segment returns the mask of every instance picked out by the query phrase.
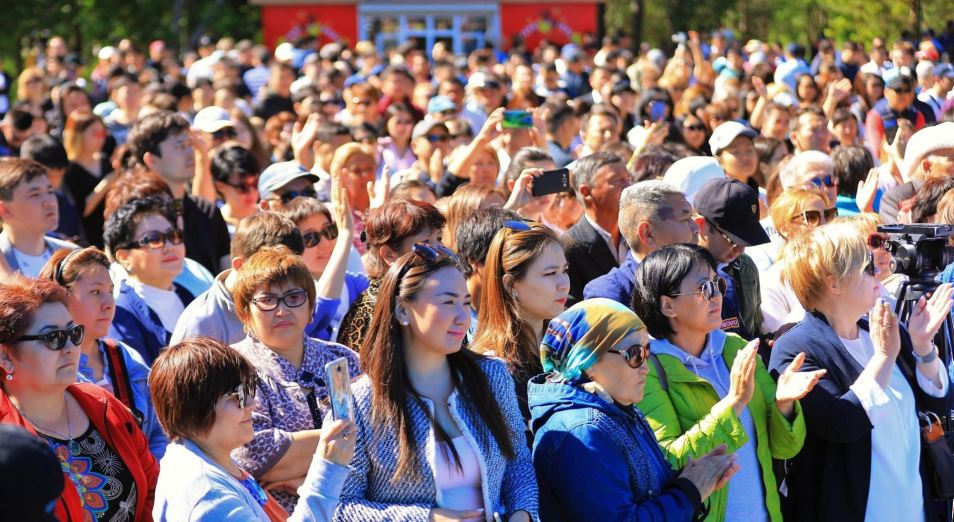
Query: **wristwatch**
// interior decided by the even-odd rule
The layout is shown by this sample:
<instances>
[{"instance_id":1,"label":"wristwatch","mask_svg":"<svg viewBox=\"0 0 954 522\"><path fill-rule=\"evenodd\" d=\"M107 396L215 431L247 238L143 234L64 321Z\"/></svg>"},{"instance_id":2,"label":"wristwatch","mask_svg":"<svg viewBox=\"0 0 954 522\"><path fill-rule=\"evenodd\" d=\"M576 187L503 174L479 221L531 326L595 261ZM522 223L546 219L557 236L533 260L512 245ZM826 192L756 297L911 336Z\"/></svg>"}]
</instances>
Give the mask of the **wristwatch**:
<instances>
[{"instance_id":1,"label":"wristwatch","mask_svg":"<svg viewBox=\"0 0 954 522\"><path fill-rule=\"evenodd\" d=\"M918 363L924 363L924 364L933 362L934 360L938 358L938 351L936 346L932 341L932 350L927 354L923 356L919 355L914 349L912 351L913 356Z\"/></svg>"}]
</instances>

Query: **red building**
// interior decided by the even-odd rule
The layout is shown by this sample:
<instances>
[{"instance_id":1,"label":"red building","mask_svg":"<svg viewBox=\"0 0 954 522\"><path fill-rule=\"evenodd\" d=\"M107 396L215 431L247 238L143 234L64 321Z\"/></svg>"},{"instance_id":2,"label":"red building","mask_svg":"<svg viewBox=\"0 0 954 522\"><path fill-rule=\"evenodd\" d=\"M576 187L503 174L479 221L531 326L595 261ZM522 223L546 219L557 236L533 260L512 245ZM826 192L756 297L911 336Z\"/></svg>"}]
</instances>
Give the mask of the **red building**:
<instances>
[{"instance_id":1,"label":"red building","mask_svg":"<svg viewBox=\"0 0 954 522\"><path fill-rule=\"evenodd\" d=\"M549 0L508 0L488 1L466 0L451 1L429 0L414 2L389 0L250 0L253 4L261 6L265 45L272 47L283 41L295 39L304 33L310 33L324 43L339 40L352 44L360 40L371 40L380 49L385 49L411 38L420 39L429 50L436 41L446 41L455 53L467 53L488 43L505 48L513 35L521 35L532 49L542 39L561 44L579 41L583 33L597 33L602 8L600 0L581 1Z\"/></svg>"}]
</instances>

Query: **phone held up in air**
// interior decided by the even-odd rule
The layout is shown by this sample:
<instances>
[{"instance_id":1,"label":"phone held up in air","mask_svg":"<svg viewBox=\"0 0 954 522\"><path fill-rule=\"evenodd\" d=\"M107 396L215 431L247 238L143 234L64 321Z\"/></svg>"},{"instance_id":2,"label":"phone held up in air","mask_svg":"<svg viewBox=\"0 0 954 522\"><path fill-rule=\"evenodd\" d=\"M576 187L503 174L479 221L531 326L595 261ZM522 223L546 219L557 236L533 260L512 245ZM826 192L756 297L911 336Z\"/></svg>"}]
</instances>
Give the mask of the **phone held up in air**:
<instances>
[{"instance_id":1,"label":"phone held up in air","mask_svg":"<svg viewBox=\"0 0 954 522\"><path fill-rule=\"evenodd\" d=\"M550 194L565 192L569 191L570 187L569 182L569 170L565 168L545 171L540 175L534 178L531 193L534 197L538 197Z\"/></svg>"},{"instance_id":2,"label":"phone held up in air","mask_svg":"<svg viewBox=\"0 0 954 522\"><path fill-rule=\"evenodd\" d=\"M533 127L533 118L531 112L524 110L506 110L503 114L503 118L501 122L501 127L504 129L525 129Z\"/></svg>"},{"instance_id":3,"label":"phone held up in air","mask_svg":"<svg viewBox=\"0 0 954 522\"><path fill-rule=\"evenodd\" d=\"M351 377L346 358L339 358L330 362L325 365L326 381L329 383L328 390L334 420L342 419L354 420L351 386Z\"/></svg>"},{"instance_id":4,"label":"phone held up in air","mask_svg":"<svg viewBox=\"0 0 954 522\"><path fill-rule=\"evenodd\" d=\"M666 115L666 111L667 107L665 103L661 101L654 101L650 102L649 109L649 117L651 122L658 122L663 120Z\"/></svg>"}]
</instances>

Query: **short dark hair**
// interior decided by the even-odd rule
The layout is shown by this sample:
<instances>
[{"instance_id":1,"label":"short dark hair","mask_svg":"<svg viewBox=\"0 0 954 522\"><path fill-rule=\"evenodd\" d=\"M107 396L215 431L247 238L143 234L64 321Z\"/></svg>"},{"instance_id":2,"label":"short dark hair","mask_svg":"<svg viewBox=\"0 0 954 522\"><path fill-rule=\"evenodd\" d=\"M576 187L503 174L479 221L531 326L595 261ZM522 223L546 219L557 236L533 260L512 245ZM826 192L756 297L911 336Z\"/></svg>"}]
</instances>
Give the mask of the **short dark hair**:
<instances>
[{"instance_id":1,"label":"short dark hair","mask_svg":"<svg viewBox=\"0 0 954 522\"><path fill-rule=\"evenodd\" d=\"M7 201L11 201L13 197L13 192L20 183L27 182L27 183L40 176L48 176L48 169L41 164L33 160L20 158L0 158L0 200Z\"/></svg>"},{"instance_id":2,"label":"short dark hair","mask_svg":"<svg viewBox=\"0 0 954 522\"><path fill-rule=\"evenodd\" d=\"M6 113L3 119L14 128L19 131L24 131L28 130L32 127L34 118L33 114L25 108L14 106Z\"/></svg>"},{"instance_id":3,"label":"short dark hair","mask_svg":"<svg viewBox=\"0 0 954 522\"><path fill-rule=\"evenodd\" d=\"M20 152L20 157L24 159L35 160L49 169L67 168L69 165L69 160L65 149L62 143L56 138L48 134L33 135L25 141L21 147Z\"/></svg>"},{"instance_id":4,"label":"short dark hair","mask_svg":"<svg viewBox=\"0 0 954 522\"><path fill-rule=\"evenodd\" d=\"M331 224L334 220L328 207L315 198L301 197L295 199L281 209L280 213L289 219L297 225L300 225L301 221L315 215L324 215Z\"/></svg>"},{"instance_id":5,"label":"short dark hair","mask_svg":"<svg viewBox=\"0 0 954 522\"><path fill-rule=\"evenodd\" d=\"M929 218L935 215L937 211L938 204L944 195L949 191L954 189L954 179L947 176L942 176L938 177L933 177L925 181L923 185L917 190L914 208L912 210L912 223L924 223Z\"/></svg>"},{"instance_id":6,"label":"short dark hair","mask_svg":"<svg viewBox=\"0 0 954 522\"><path fill-rule=\"evenodd\" d=\"M675 333L668 319L661 311L661 297L678 293L682 282L695 267L706 266L715 271L717 264L709 251L697 245L681 243L667 246L653 252L643 259L636 271L631 307L647 326L650 335L656 339L663 339Z\"/></svg>"},{"instance_id":7,"label":"short dark hair","mask_svg":"<svg viewBox=\"0 0 954 522\"><path fill-rule=\"evenodd\" d=\"M386 263L380 257L378 253L378 247L386 245L396 252L400 247L401 243L405 238L420 233L423 229L439 230L444 227L446 220L442 213L434 206L425 202L409 200L388 201L388 203L369 212L365 222L365 235L369 252L368 261L368 275L372 278L382 278L387 270Z\"/></svg>"},{"instance_id":8,"label":"short dark hair","mask_svg":"<svg viewBox=\"0 0 954 522\"><path fill-rule=\"evenodd\" d=\"M571 186L578 197L583 197L579 190L581 185L592 185L593 179L599 169L606 165L617 163L623 163L623 159L619 156L611 152L605 151L601 151L583 157L576 161L572 172L571 181Z\"/></svg>"},{"instance_id":9,"label":"short dark hair","mask_svg":"<svg viewBox=\"0 0 954 522\"><path fill-rule=\"evenodd\" d=\"M462 261L461 268L466 278L471 276L473 271L473 265L482 265L485 261L491 244L497 232L504 227L505 221L522 221L522 219L516 212L500 208L488 208L478 210L466 218L457 225L455 233L457 252Z\"/></svg>"},{"instance_id":10,"label":"short dark hair","mask_svg":"<svg viewBox=\"0 0 954 522\"><path fill-rule=\"evenodd\" d=\"M551 155L544 149L537 147L526 147L519 150L513 157L504 175L504 179L508 181L517 179L523 170L527 168L530 163L544 161L554 161Z\"/></svg>"},{"instance_id":11,"label":"short dark hair","mask_svg":"<svg viewBox=\"0 0 954 522\"><path fill-rule=\"evenodd\" d=\"M574 110L568 103L552 103L546 119L546 131L551 134L555 134L566 121L575 116Z\"/></svg>"},{"instance_id":12,"label":"short dark hair","mask_svg":"<svg viewBox=\"0 0 954 522\"><path fill-rule=\"evenodd\" d=\"M234 173L258 175L262 170L254 155L244 148L238 145L232 145L230 146L220 147L214 154L211 160L211 172L213 180L221 182L228 183L230 175Z\"/></svg>"},{"instance_id":13,"label":"short dark hair","mask_svg":"<svg viewBox=\"0 0 954 522\"><path fill-rule=\"evenodd\" d=\"M171 442L196 436L208 434L215 422L215 406L219 399L232 392L240 385L253 388L257 385L256 369L237 351L217 340L207 337L196 337L185 340L162 351L153 364L149 378L148 385L157 419Z\"/></svg>"},{"instance_id":14,"label":"short dark hair","mask_svg":"<svg viewBox=\"0 0 954 522\"><path fill-rule=\"evenodd\" d=\"M859 182L865 179L869 171L874 168L874 161L866 146L837 146L830 155L834 165L834 174L838 180L838 194L854 197Z\"/></svg>"},{"instance_id":15,"label":"short dark hair","mask_svg":"<svg viewBox=\"0 0 954 522\"><path fill-rule=\"evenodd\" d=\"M301 255L304 251L303 237L293 221L277 212L271 211L260 211L241 220L232 237L230 254L232 258L248 259L261 248L268 246L284 245L297 255Z\"/></svg>"},{"instance_id":16,"label":"short dark hair","mask_svg":"<svg viewBox=\"0 0 954 522\"><path fill-rule=\"evenodd\" d=\"M169 137L186 131L190 128L187 120L179 114L168 111L158 111L140 118L133 126L129 133L127 141L136 161L144 166L144 154L149 153L160 157L159 145Z\"/></svg>"},{"instance_id":17,"label":"short dark hair","mask_svg":"<svg viewBox=\"0 0 954 522\"><path fill-rule=\"evenodd\" d=\"M169 202L158 197L151 196L143 198L130 200L110 215L105 224L103 236L104 242L110 256L114 257L117 250L126 248L138 238L133 237L137 226L147 215L156 214L162 216L173 226L177 226L177 217Z\"/></svg>"}]
</instances>

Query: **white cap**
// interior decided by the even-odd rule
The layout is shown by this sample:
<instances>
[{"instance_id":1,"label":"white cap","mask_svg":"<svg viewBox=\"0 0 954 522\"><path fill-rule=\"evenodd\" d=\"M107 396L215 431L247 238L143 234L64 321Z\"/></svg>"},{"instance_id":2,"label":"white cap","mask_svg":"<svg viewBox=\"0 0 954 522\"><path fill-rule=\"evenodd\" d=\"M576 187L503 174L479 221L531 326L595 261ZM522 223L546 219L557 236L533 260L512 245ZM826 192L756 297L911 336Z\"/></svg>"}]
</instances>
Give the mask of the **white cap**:
<instances>
[{"instance_id":1,"label":"white cap","mask_svg":"<svg viewBox=\"0 0 954 522\"><path fill-rule=\"evenodd\" d=\"M220 107L214 106L209 106L199 111L195 116L192 127L196 130L210 134L218 131L226 127L235 127L229 116L229 112Z\"/></svg>"},{"instance_id":2,"label":"white cap","mask_svg":"<svg viewBox=\"0 0 954 522\"><path fill-rule=\"evenodd\" d=\"M116 53L116 49L112 46L103 46L99 51L97 55L98 59L106 61L111 59Z\"/></svg>"},{"instance_id":3,"label":"white cap","mask_svg":"<svg viewBox=\"0 0 954 522\"><path fill-rule=\"evenodd\" d=\"M670 166L661 180L672 185L684 193L688 201L692 204L694 197L700 188L707 182L713 179L726 178L724 171L715 158L703 156L692 156L678 160Z\"/></svg>"},{"instance_id":4,"label":"white cap","mask_svg":"<svg viewBox=\"0 0 954 522\"><path fill-rule=\"evenodd\" d=\"M759 135L754 129L736 121L726 121L715 128L708 141L713 155L718 155L721 151L729 146L734 140L740 136L744 136L753 140Z\"/></svg>"},{"instance_id":5,"label":"white cap","mask_svg":"<svg viewBox=\"0 0 954 522\"><path fill-rule=\"evenodd\" d=\"M945 122L929 127L923 128L912 135L905 150L904 163L904 173L909 177L913 174L922 160L931 153L940 150L954 148L954 122Z\"/></svg>"}]
</instances>

